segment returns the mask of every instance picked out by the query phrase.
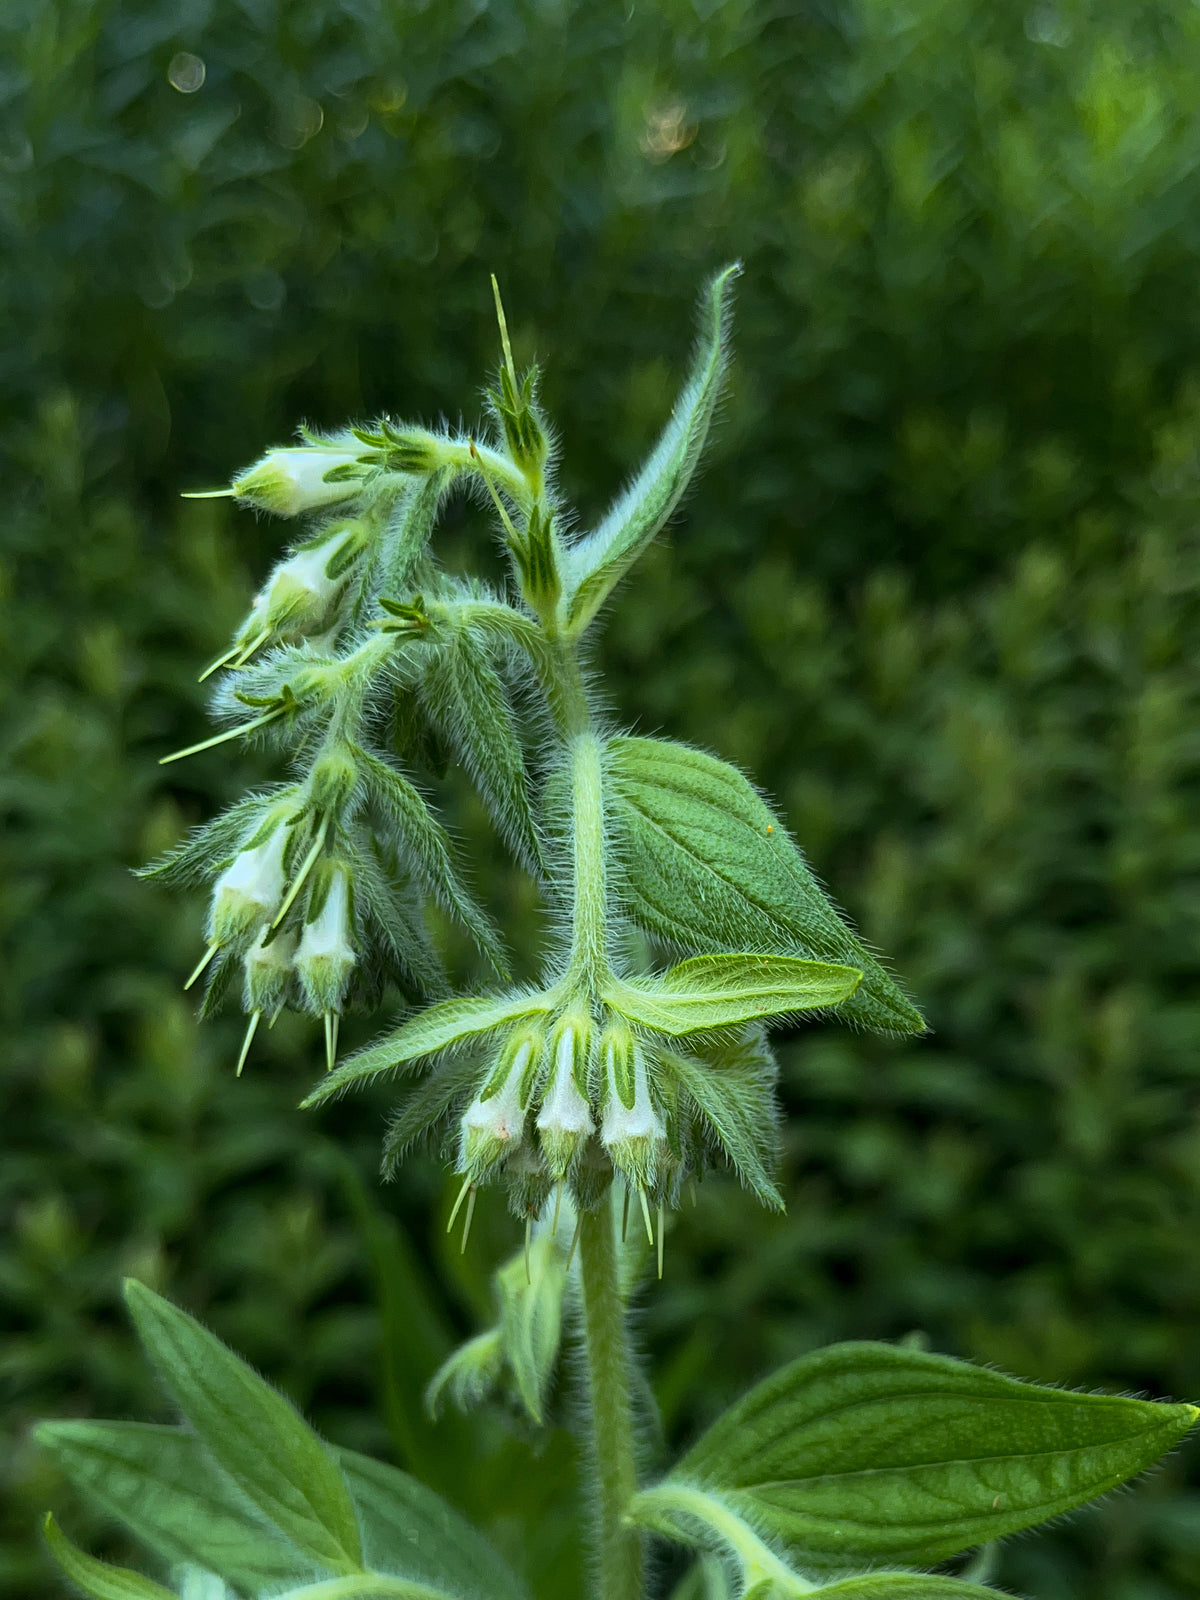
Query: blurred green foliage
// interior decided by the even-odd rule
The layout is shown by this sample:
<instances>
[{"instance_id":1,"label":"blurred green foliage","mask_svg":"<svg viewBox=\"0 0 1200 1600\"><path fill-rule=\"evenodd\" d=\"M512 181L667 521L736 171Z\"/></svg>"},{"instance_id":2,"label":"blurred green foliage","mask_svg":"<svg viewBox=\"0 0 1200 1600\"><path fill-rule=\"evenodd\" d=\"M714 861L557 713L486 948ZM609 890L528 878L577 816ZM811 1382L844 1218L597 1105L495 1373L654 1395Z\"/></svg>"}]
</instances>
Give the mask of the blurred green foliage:
<instances>
[{"instance_id":1,"label":"blurred green foliage","mask_svg":"<svg viewBox=\"0 0 1200 1600\"><path fill-rule=\"evenodd\" d=\"M757 0L491 0L10 0L0 16L0 424L7 467L0 581L3 1121L0 1372L11 1429L0 1594L24 1597L49 1582L32 1529L44 1504L115 1553L24 1438L35 1415L162 1415L116 1298L122 1271L169 1290L304 1404L333 1439L410 1463L490 1525L548 1600L578 1592L572 1513L548 1513L572 1472L562 1429L539 1443L504 1416L429 1427L416 1396L445 1349L487 1309L488 1271L515 1243L500 1206L484 1206L465 1260L444 1246L445 1182L432 1162L379 1191L372 1181L386 1092L311 1118L291 1110L320 1067L308 1025L281 1021L234 1084L236 1018L200 1027L178 985L198 953L201 912L128 873L259 775L228 748L162 773L155 758L204 731L197 670L224 644L282 530L177 491L221 481L305 419L469 410L496 355L487 273L501 277L519 358L544 357L546 400L566 436L567 488L590 519L654 434L684 363L693 293L710 268L743 257L735 379L709 469L674 532L627 587L599 651L619 716L742 761L777 796L819 871L928 1007L936 1035L904 1048L824 1027L786 1045L788 1217L769 1220L729 1183L709 1184L669 1236L667 1282L646 1292L642 1320L669 1439L680 1442L767 1367L834 1337L910 1335L1035 1379L1200 1397L1200 1000L1200 533L1200 7L1167 0ZM997 1580L1045 1600L1175 1600L1200 1593L1200 1464L1193 1452L1126 1497L1003 1553ZM494 853L484 888L530 943L538 931L527 888ZM487 567L484 524L460 510L447 533L451 559Z\"/></svg>"}]
</instances>

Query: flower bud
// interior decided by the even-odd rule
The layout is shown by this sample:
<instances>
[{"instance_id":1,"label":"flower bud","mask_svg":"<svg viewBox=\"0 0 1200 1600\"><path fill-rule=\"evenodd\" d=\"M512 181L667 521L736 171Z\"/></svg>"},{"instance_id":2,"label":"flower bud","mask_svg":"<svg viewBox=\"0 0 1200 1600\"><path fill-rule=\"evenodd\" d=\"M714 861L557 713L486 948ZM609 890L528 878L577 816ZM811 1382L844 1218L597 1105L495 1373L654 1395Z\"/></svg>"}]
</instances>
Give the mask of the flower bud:
<instances>
[{"instance_id":1,"label":"flower bud","mask_svg":"<svg viewBox=\"0 0 1200 1600\"><path fill-rule=\"evenodd\" d=\"M279 930L272 939L268 929L263 929L258 941L247 951L243 959L244 1010L249 1014L260 1013L272 1019L286 1004L294 975L295 937L289 930Z\"/></svg>"},{"instance_id":2,"label":"flower bud","mask_svg":"<svg viewBox=\"0 0 1200 1600\"><path fill-rule=\"evenodd\" d=\"M666 1150L666 1135L663 1122L650 1097L644 1053L625 1022L615 1020L606 1027L601 1040L600 1053L605 1076L606 1100L601 1132L601 1140L615 1165L637 1189L653 1187L657 1168Z\"/></svg>"},{"instance_id":3,"label":"flower bud","mask_svg":"<svg viewBox=\"0 0 1200 1600\"><path fill-rule=\"evenodd\" d=\"M277 823L260 843L240 851L218 879L214 887L209 920L209 939L211 944L221 947L242 944L274 916L281 902L285 885L284 858L288 837L287 828Z\"/></svg>"},{"instance_id":4,"label":"flower bud","mask_svg":"<svg viewBox=\"0 0 1200 1600\"><path fill-rule=\"evenodd\" d=\"M339 814L358 783L358 767L348 747L343 744L338 744L324 752L314 764L308 779L308 791L314 810L320 814Z\"/></svg>"},{"instance_id":5,"label":"flower bud","mask_svg":"<svg viewBox=\"0 0 1200 1600\"><path fill-rule=\"evenodd\" d=\"M356 545L362 548L358 535L354 531L314 545L303 546L276 567L256 600L254 611L245 631L266 629L273 634L305 634L320 630L327 625L336 600L343 586L346 570Z\"/></svg>"},{"instance_id":6,"label":"flower bud","mask_svg":"<svg viewBox=\"0 0 1200 1600\"><path fill-rule=\"evenodd\" d=\"M295 958L295 964L306 1000L314 1011L323 1014L340 1012L346 986L356 961L356 954L351 945L350 877L348 868L342 863L326 862L318 869L309 903L309 919L304 926Z\"/></svg>"},{"instance_id":7,"label":"flower bud","mask_svg":"<svg viewBox=\"0 0 1200 1600\"><path fill-rule=\"evenodd\" d=\"M552 1035L550 1049L552 1080L542 1103L537 1125L542 1151L552 1176L557 1180L565 1176L581 1146L595 1130L587 1095L587 1073L592 1037L592 1024L589 1017L581 1013L561 1018Z\"/></svg>"},{"instance_id":8,"label":"flower bud","mask_svg":"<svg viewBox=\"0 0 1200 1600\"><path fill-rule=\"evenodd\" d=\"M542 1039L537 1029L519 1029L508 1039L488 1079L462 1117L459 1170L467 1174L474 1184L511 1154L522 1143L527 1108L533 1081L539 1069Z\"/></svg>"},{"instance_id":9,"label":"flower bud","mask_svg":"<svg viewBox=\"0 0 1200 1600\"><path fill-rule=\"evenodd\" d=\"M358 464L360 449L340 449L329 446L305 446L270 450L259 461L233 481L233 492L237 498L259 509L284 517L291 517L327 506L357 495L361 484L349 476L329 482L327 476L338 469L354 469Z\"/></svg>"}]
</instances>

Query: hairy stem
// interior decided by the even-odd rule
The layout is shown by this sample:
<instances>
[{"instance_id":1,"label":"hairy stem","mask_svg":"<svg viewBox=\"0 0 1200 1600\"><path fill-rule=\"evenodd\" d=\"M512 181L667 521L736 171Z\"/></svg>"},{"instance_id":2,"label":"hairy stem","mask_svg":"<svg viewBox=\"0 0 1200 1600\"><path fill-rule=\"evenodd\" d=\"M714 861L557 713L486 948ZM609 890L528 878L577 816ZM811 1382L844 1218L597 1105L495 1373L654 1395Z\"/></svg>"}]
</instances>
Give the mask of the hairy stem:
<instances>
[{"instance_id":1,"label":"hairy stem","mask_svg":"<svg viewBox=\"0 0 1200 1600\"><path fill-rule=\"evenodd\" d=\"M643 1561L641 1536L624 1518L637 1489L629 1350L624 1302L620 1287L614 1219L611 1205L607 1202L580 1215L580 1250L583 1328L586 1363L586 1400L595 1475L595 1521L598 1577L597 1600L639 1600L643 1592Z\"/></svg>"},{"instance_id":2,"label":"hairy stem","mask_svg":"<svg viewBox=\"0 0 1200 1600\"><path fill-rule=\"evenodd\" d=\"M608 969L607 944L608 905L604 828L602 756L600 741L592 733L581 733L573 739L570 750L573 824L573 859L574 895L569 979L595 993Z\"/></svg>"}]
</instances>

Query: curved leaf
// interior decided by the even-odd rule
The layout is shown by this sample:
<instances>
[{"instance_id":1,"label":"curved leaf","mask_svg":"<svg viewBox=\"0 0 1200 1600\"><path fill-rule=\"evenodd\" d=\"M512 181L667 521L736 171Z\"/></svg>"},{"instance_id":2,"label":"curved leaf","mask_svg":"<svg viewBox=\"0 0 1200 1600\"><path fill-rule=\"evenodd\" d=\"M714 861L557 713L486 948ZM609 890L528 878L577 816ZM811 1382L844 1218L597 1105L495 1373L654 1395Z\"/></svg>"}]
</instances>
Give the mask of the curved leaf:
<instances>
[{"instance_id":1,"label":"curved leaf","mask_svg":"<svg viewBox=\"0 0 1200 1600\"><path fill-rule=\"evenodd\" d=\"M742 953L728 953L695 957L671 968L659 978L636 983L612 982L605 990L605 999L629 1019L674 1037L835 1006L854 993L863 975L849 967L785 956Z\"/></svg>"},{"instance_id":2,"label":"curved leaf","mask_svg":"<svg viewBox=\"0 0 1200 1600\"><path fill-rule=\"evenodd\" d=\"M723 269L707 286L700 301L701 333L693 370L647 463L612 506L596 530L566 550L564 559L565 577L561 609L566 632L576 637L588 626L618 582L662 529L681 499L697 467L719 396L727 362L727 332L733 284L742 269L736 264Z\"/></svg>"},{"instance_id":3,"label":"curved leaf","mask_svg":"<svg viewBox=\"0 0 1200 1600\"><path fill-rule=\"evenodd\" d=\"M171 1591L134 1571L99 1561L74 1546L59 1529L52 1515L47 1514L44 1526L45 1539L52 1555L65 1574L93 1600L176 1600Z\"/></svg>"}]
</instances>

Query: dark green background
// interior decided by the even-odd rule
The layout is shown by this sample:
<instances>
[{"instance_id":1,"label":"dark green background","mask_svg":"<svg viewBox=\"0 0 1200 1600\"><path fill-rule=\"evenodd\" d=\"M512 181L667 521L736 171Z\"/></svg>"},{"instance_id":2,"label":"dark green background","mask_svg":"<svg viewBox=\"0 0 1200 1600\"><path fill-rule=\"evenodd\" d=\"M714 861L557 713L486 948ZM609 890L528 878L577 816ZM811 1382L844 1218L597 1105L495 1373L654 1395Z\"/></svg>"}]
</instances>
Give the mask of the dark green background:
<instances>
[{"instance_id":1,"label":"dark green background","mask_svg":"<svg viewBox=\"0 0 1200 1600\"><path fill-rule=\"evenodd\" d=\"M497 352L487 273L502 279L519 359L538 353L580 517L593 518L654 436L685 366L697 285L729 257L743 257L733 386L706 473L682 517L618 599L599 649L615 709L629 724L700 742L748 766L778 799L823 877L928 1008L933 1038L899 1048L826 1027L785 1043L787 1218L769 1220L730 1182L711 1183L670 1233L666 1282L645 1292L640 1320L673 1444L770 1366L833 1338L907 1336L1041 1380L1200 1399L1200 783L1200 9L1181 0L993 4L991 0L506 0L209 0L9 0L0 19L0 408L6 458L0 575L3 1109L0 1372L11 1429L0 1592L20 1598L53 1587L31 1529L48 1503L96 1551L130 1552L71 1498L24 1431L36 1415L160 1416L163 1408L117 1305L127 1271L180 1298L307 1407L330 1437L410 1463L482 1517L551 1600L576 1596L579 1507L565 1500L567 1440L525 1440L499 1415L432 1433L413 1398L447 1340L476 1326L490 1269L517 1241L499 1203L484 1206L465 1262L441 1243L448 1184L437 1161L417 1163L388 1191L373 1182L386 1091L313 1116L291 1109L320 1069L315 1028L281 1021L235 1084L236 1018L199 1026L179 983L199 952L202 911L129 872L263 773L233 749L160 771L156 758L206 729L196 670L223 645L287 530L220 503L180 503L178 490L220 482L304 418L322 426L380 411L470 417ZM1186 1450L1134 1493L1005 1551L999 1580L1042 1600L1165 1600L1200 1595L1200 1460ZM524 941L534 934L528 899L463 806L458 823L489 855L486 892ZM484 523L458 511L443 541L453 561L494 571Z\"/></svg>"}]
</instances>

